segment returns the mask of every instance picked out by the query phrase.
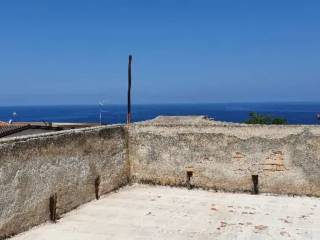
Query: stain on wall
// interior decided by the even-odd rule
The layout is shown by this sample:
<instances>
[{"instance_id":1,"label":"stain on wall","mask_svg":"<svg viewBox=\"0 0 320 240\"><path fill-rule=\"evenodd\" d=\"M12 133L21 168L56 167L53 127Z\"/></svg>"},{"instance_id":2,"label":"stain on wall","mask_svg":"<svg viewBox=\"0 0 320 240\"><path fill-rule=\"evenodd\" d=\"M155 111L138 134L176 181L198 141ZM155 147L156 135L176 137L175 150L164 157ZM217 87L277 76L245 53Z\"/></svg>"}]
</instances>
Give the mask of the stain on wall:
<instances>
[{"instance_id":1,"label":"stain on wall","mask_svg":"<svg viewBox=\"0 0 320 240\"><path fill-rule=\"evenodd\" d=\"M171 185L186 185L186 169L192 168L194 172L192 179L193 186L228 191L252 191L252 175L259 175L259 192L320 196L320 126L300 126L252 125L227 123L211 121L205 118L197 117L160 117L153 120L132 125L129 132L129 139L131 170L132 180L138 182L148 182Z\"/></svg>"},{"instance_id":2,"label":"stain on wall","mask_svg":"<svg viewBox=\"0 0 320 240\"><path fill-rule=\"evenodd\" d=\"M250 192L254 189L253 178L258 179L258 192L320 196L320 126L274 126L235 124L212 121L201 117L159 117L153 120L128 125L123 125L89 128L0 140L0 239L25 230L50 219L50 197L54 196L57 217L62 214L86 202L96 199L101 195L131 182L138 182L168 185L205 188L228 191L239 191Z\"/></svg>"},{"instance_id":3,"label":"stain on wall","mask_svg":"<svg viewBox=\"0 0 320 240\"><path fill-rule=\"evenodd\" d=\"M125 129L121 126L114 127L100 127L88 129L65 131L57 133L32 136L0 141L0 239L22 231L48 220L50 216L49 202L50 196L57 194L57 212L58 216L84 203L96 199L96 189L95 182L98 176L100 177L99 194L104 194L128 183L129 173L129 167L127 155L127 145L125 135Z\"/></svg>"}]
</instances>

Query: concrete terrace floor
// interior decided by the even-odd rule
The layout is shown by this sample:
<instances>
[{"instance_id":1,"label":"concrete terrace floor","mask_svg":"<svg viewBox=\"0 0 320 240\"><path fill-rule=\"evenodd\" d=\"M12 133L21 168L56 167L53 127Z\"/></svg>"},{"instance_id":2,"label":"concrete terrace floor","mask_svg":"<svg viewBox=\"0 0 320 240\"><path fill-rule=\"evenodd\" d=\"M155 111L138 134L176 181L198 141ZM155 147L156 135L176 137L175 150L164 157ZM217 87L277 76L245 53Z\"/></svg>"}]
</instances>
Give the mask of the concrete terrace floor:
<instances>
[{"instance_id":1,"label":"concrete terrace floor","mask_svg":"<svg viewBox=\"0 0 320 240\"><path fill-rule=\"evenodd\" d=\"M76 239L80 240L125 239L182 239L269 239L320 239L320 199L315 198L240 194L213 192L195 189L189 190L182 188L142 185L135 185L125 187L116 192L104 196L99 200L88 203L65 215L56 224L50 223L44 224L12 238L14 240L45 240L49 239L70 240Z\"/></svg>"}]
</instances>

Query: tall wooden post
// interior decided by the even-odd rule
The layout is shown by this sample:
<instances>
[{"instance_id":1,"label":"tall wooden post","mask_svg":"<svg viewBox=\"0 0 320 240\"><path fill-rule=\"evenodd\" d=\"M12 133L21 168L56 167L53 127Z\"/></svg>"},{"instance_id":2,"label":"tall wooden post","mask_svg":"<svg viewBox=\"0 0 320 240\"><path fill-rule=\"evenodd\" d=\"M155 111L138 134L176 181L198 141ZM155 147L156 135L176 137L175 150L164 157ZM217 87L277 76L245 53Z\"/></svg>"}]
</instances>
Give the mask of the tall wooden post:
<instances>
[{"instance_id":1,"label":"tall wooden post","mask_svg":"<svg viewBox=\"0 0 320 240\"><path fill-rule=\"evenodd\" d=\"M130 55L129 54L128 71L128 87L127 104L127 124L130 124L131 122L131 70L132 56Z\"/></svg>"}]
</instances>

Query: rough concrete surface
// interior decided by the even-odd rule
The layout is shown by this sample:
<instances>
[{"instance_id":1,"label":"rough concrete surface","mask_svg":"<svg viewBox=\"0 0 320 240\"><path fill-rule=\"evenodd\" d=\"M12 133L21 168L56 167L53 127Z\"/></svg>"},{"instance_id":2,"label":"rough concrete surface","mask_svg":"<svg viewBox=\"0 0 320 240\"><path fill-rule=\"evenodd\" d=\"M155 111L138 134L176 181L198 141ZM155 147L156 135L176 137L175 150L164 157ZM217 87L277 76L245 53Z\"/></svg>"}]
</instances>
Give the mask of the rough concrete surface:
<instances>
[{"instance_id":1,"label":"rough concrete surface","mask_svg":"<svg viewBox=\"0 0 320 240\"><path fill-rule=\"evenodd\" d=\"M277 126L237 124L213 121L203 116L189 117L159 117L153 120L127 125L108 126L88 128L14 138L0 140L0 239L7 237L44 222L50 218L50 199L57 195L56 210L58 216L96 198L96 194L100 195L132 182L179 186L193 186L208 189L215 189L230 192L250 192L254 190L265 193L304 195L320 196L320 126ZM279 209L285 208L285 203L279 204Z\"/></svg>"},{"instance_id":2,"label":"rough concrete surface","mask_svg":"<svg viewBox=\"0 0 320 240\"><path fill-rule=\"evenodd\" d=\"M154 120L133 124L129 130L129 154L132 180L137 182L152 183L167 185L185 185L187 172L193 173L189 181L195 186L228 191L251 191L253 187L252 175L258 175L258 187L260 192L320 196L320 126L264 125L253 125L216 122L203 117L159 117Z\"/></svg>"},{"instance_id":3,"label":"rough concrete surface","mask_svg":"<svg viewBox=\"0 0 320 240\"><path fill-rule=\"evenodd\" d=\"M27 137L13 138L0 141L0 239L22 231L48 220L50 216L49 200L52 195L57 194L56 212L59 215L96 198L96 180L99 176L98 195L109 192L128 183L129 173L129 166L127 160L127 144L124 130L122 126L113 126L111 127L99 127L81 130L62 131L58 133L35 135Z\"/></svg>"},{"instance_id":4,"label":"rough concrete surface","mask_svg":"<svg viewBox=\"0 0 320 240\"><path fill-rule=\"evenodd\" d=\"M109 194L99 200L87 204L65 215L57 224L47 223L12 238L14 240L67 240L138 239L182 239L238 239L251 240L286 239L320 239L320 199L314 198L239 194L210 192L202 190L188 190L184 188L177 188L142 185L126 186L118 192Z\"/></svg>"}]
</instances>

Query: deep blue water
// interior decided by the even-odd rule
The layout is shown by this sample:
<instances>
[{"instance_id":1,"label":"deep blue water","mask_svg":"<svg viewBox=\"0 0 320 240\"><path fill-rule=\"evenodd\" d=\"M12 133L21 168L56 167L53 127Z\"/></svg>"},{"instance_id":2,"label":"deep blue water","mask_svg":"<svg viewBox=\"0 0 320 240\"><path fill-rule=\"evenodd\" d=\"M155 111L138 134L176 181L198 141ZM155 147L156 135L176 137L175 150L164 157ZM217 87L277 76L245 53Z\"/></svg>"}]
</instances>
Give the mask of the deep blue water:
<instances>
[{"instance_id":1,"label":"deep blue water","mask_svg":"<svg viewBox=\"0 0 320 240\"><path fill-rule=\"evenodd\" d=\"M215 104L185 104L141 105L133 105L132 108L133 121L138 121L151 119L159 115L206 115L217 120L235 122L243 122L248 118L248 114L253 111L270 115L283 117L287 119L289 124L319 124L320 122L316 117L316 113L320 113L320 103L219 103ZM16 106L0 107L0 121L7 121L12 118L12 113L16 111L15 121L37 121L60 122L99 122L99 115L101 108L93 105L91 106ZM102 122L106 124L115 123L123 123L126 119L126 105L111 105L103 107Z\"/></svg>"}]
</instances>

